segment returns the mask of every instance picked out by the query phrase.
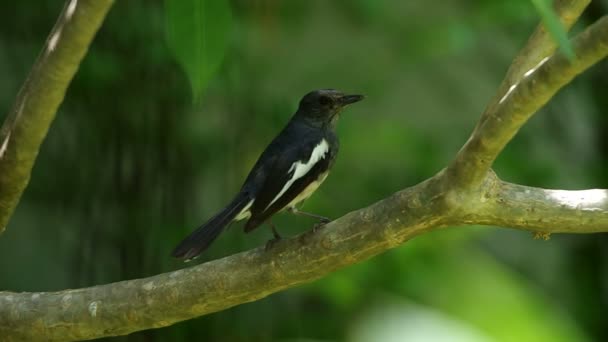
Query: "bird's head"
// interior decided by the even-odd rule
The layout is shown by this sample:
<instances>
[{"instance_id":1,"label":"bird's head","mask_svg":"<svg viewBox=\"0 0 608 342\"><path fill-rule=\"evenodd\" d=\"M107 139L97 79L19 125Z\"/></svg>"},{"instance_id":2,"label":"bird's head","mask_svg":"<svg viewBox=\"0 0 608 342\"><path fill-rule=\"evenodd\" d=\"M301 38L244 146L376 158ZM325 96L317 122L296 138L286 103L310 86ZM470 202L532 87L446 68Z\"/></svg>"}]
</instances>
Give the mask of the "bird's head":
<instances>
[{"instance_id":1,"label":"bird's head","mask_svg":"<svg viewBox=\"0 0 608 342\"><path fill-rule=\"evenodd\" d=\"M338 90L330 89L322 89L309 92L301 99L296 116L316 125L325 125L335 123L341 110L348 105L362 100L365 96L361 95L347 95Z\"/></svg>"}]
</instances>

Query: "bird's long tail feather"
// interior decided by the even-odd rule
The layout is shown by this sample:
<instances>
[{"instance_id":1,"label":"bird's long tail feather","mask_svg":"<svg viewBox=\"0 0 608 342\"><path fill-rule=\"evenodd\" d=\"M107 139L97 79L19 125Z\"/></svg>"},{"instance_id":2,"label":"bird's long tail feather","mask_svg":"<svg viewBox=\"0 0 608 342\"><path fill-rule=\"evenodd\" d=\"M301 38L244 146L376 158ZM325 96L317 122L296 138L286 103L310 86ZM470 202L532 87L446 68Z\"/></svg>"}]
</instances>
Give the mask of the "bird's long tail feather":
<instances>
[{"instance_id":1,"label":"bird's long tail feather","mask_svg":"<svg viewBox=\"0 0 608 342\"><path fill-rule=\"evenodd\" d=\"M177 245L171 254L175 257L187 260L190 260L196 257L209 247L211 243L215 240L224 229L240 212L250 201L249 197L241 193L228 205L218 213L184 239Z\"/></svg>"}]
</instances>

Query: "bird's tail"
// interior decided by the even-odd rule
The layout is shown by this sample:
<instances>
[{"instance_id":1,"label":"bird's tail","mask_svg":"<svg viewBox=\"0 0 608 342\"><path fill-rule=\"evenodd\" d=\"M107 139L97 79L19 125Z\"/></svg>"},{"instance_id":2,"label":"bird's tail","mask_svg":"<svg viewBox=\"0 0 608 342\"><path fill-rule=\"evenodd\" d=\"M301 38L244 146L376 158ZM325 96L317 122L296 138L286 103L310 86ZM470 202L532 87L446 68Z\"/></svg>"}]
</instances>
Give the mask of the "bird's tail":
<instances>
[{"instance_id":1,"label":"bird's tail","mask_svg":"<svg viewBox=\"0 0 608 342\"><path fill-rule=\"evenodd\" d=\"M247 195L240 193L232 202L205 223L180 242L171 253L173 257L190 260L196 257L204 251L219 235L224 229L240 212L248 203L250 199Z\"/></svg>"}]
</instances>

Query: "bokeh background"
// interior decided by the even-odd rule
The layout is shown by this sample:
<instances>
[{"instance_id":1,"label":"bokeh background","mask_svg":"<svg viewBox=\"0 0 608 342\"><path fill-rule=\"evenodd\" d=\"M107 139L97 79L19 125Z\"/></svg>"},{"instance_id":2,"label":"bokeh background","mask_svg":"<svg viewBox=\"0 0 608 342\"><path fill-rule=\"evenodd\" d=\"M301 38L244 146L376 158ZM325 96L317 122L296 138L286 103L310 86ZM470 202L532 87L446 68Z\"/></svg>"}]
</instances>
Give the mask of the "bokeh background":
<instances>
[{"instance_id":1,"label":"bokeh background","mask_svg":"<svg viewBox=\"0 0 608 342\"><path fill-rule=\"evenodd\" d=\"M464 143L512 59L537 24L539 16L529 1L455 0L434 1L338 0L230 0L229 17L202 24L204 28L223 32L215 38L221 60L195 92L173 44L180 44L182 55L189 47L168 36L169 25L163 0L117 1L90 49L42 146L30 183L5 234L0 239L0 291L53 291L143 277L184 267L168 255L182 237L224 205L236 191L263 148L289 119L302 95L313 89L330 87L368 95L367 100L349 108L340 121L341 153L330 177L303 208L333 218L365 206L427 178L445 166ZM529 232L487 227L460 227L426 234L368 261L343 270L314 283L272 295L265 299L169 327L106 340L116 341L608 341L608 235L553 235L549 241L534 240ZM608 188L608 62L603 62L576 79L524 127L498 159L494 169L504 179L529 185L562 189ZM18 91L62 7L63 0L3 1L0 5L0 116L8 112ZM198 262L218 258L261 245L272 235L264 228L245 236L235 224ZM282 214L275 221L284 235L292 235L310 228L313 221ZM580 22L585 25L608 12L608 1L593 1Z\"/></svg>"}]
</instances>

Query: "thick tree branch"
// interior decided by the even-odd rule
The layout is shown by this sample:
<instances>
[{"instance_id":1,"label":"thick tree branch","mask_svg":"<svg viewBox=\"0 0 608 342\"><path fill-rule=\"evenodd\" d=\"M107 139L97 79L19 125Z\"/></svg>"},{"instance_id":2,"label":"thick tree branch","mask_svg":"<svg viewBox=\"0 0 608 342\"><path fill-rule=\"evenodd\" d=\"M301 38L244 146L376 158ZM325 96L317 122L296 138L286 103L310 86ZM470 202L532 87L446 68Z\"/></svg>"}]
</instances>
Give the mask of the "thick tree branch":
<instances>
[{"instance_id":1,"label":"thick tree branch","mask_svg":"<svg viewBox=\"0 0 608 342\"><path fill-rule=\"evenodd\" d=\"M563 190L553 190L524 186L510 183L499 180L493 173L489 173L478 196L470 196L466 202L466 209L460 219L464 223L499 226L517 228L542 233L589 233L606 232L608 227L608 190L596 189L571 191Z\"/></svg>"},{"instance_id":2,"label":"thick tree branch","mask_svg":"<svg viewBox=\"0 0 608 342\"><path fill-rule=\"evenodd\" d=\"M30 340L43 335L46 341L68 341L127 334L134 331L165 326L181 321L259 299L278 291L318 279L338 269L367 259L390 248L397 246L421 232L443 224L440 197L428 197L438 192L436 179L431 180L400 192L367 208L348 214L314 232L310 231L294 238L280 241L269 251L259 248L182 270L146 278L81 289L47 293L20 293L0 292L0 335L10 341Z\"/></svg>"},{"instance_id":3,"label":"thick tree branch","mask_svg":"<svg viewBox=\"0 0 608 342\"><path fill-rule=\"evenodd\" d=\"M114 0L72 0L67 2L43 49L18 95L13 107L0 130L0 235L4 230L29 180L30 174L40 147L55 116L56 111L63 100L67 88L78 68L95 34Z\"/></svg>"},{"instance_id":4,"label":"thick tree branch","mask_svg":"<svg viewBox=\"0 0 608 342\"><path fill-rule=\"evenodd\" d=\"M490 163L529 116L553 96L560 87L608 53L608 18L603 18L574 40L576 60L570 63L559 55L555 55L531 72L501 100L496 112L479 125L453 164L425 182L399 192L369 207L350 213L318 230L304 233L294 238L281 241L268 251L259 248L182 270L146 278L81 289L56 292L26 293L0 292L0 335L7 341L34 340L42 336L48 341L66 341L120 335L140 330L160 327L262 298L272 293L317 279L346 266L362 261L399 245L420 234L438 228L465 223L495 225L545 232L608 232L608 205L605 190L568 191L539 189L501 182L489 169ZM478 173L484 171L476 187L474 182L463 182L462 171ZM457 188L451 184L455 181L460 182Z\"/></svg>"},{"instance_id":5,"label":"thick tree branch","mask_svg":"<svg viewBox=\"0 0 608 342\"><path fill-rule=\"evenodd\" d=\"M22 293L0 292L0 335L11 341L31 340L43 335L47 341L68 341L129 334L135 331L161 327L263 298L270 294L318 279L346 266L366 260L389 249L400 245L419 234L449 225L468 224L498 225L542 232L574 232L579 233L608 232L608 190L567 191L538 189L502 182L491 174L486 180L484 190L463 195L460 202L447 201L443 187L445 174L441 172L436 176L420 184L397 193L369 207L348 214L314 232L310 231L278 243L269 251L259 248L185 269L151 277L74 290L44 293Z\"/></svg>"},{"instance_id":6,"label":"thick tree branch","mask_svg":"<svg viewBox=\"0 0 608 342\"><path fill-rule=\"evenodd\" d=\"M536 66L524 73L523 79L517 83L512 85L499 101L494 111L483 116L469 139L448 168L449 182L456 188L462 189L480 185L498 155L528 119L553 97L561 88L567 84L576 76L608 55L608 17L604 16L571 41L576 55L576 60L569 62L566 57L559 53L543 59Z\"/></svg>"}]
</instances>

